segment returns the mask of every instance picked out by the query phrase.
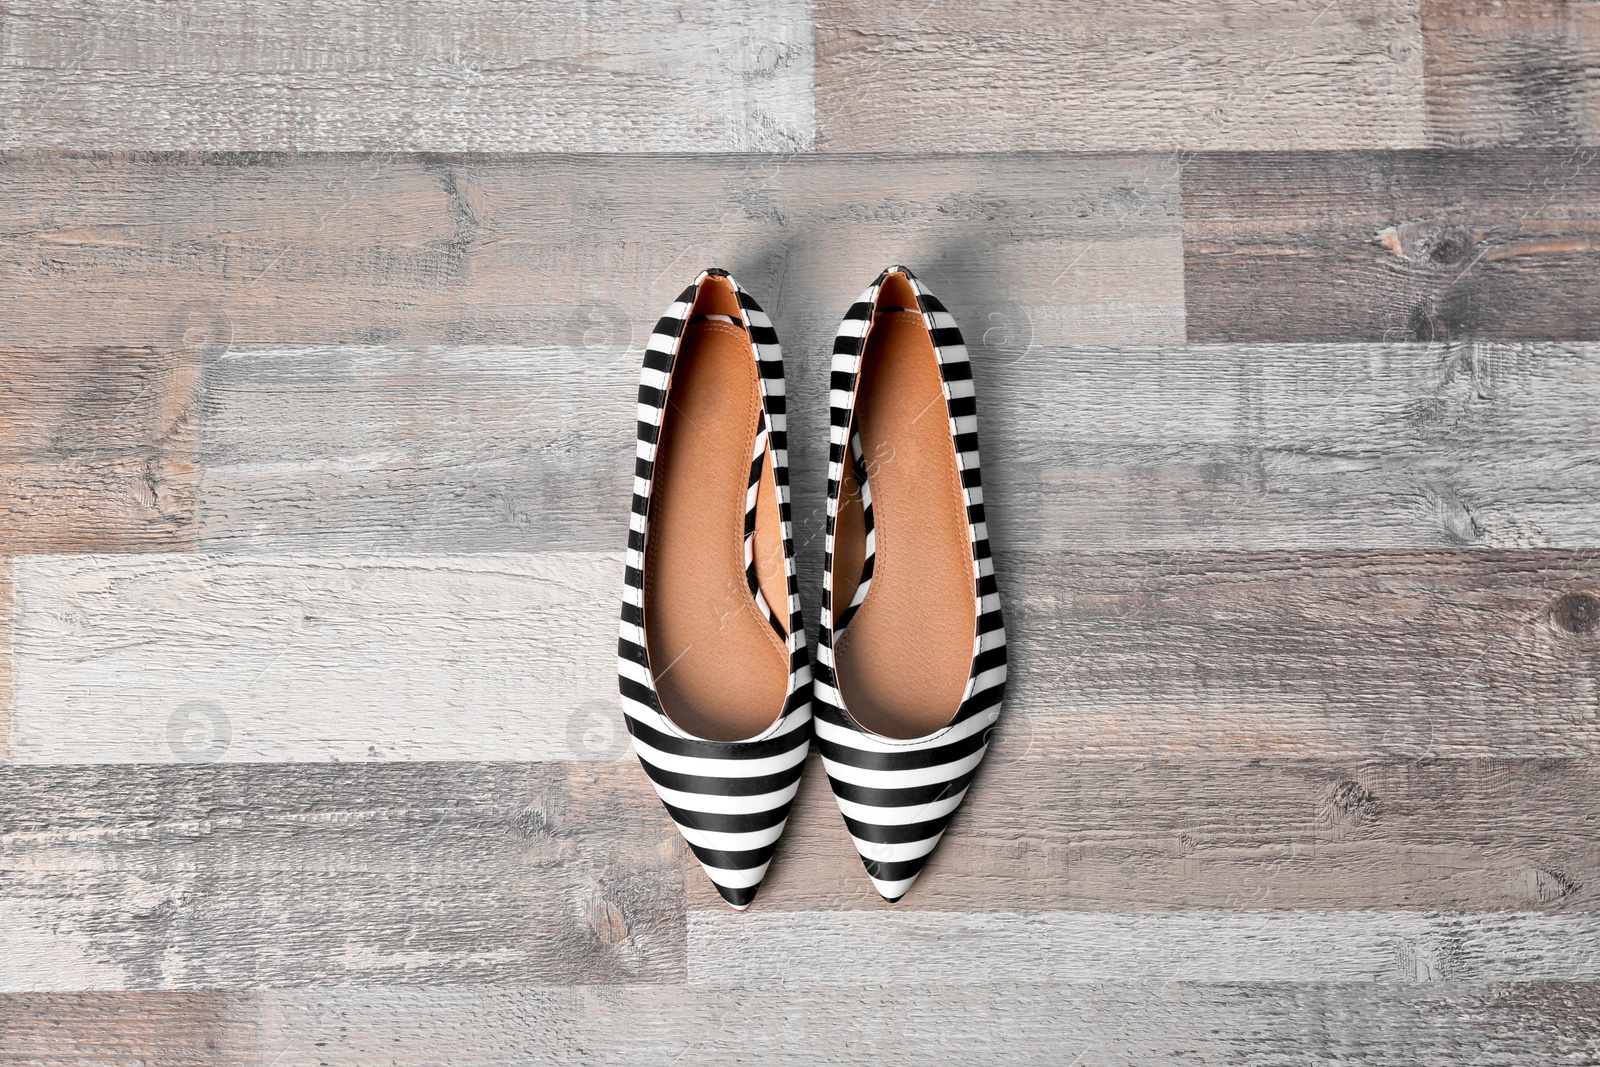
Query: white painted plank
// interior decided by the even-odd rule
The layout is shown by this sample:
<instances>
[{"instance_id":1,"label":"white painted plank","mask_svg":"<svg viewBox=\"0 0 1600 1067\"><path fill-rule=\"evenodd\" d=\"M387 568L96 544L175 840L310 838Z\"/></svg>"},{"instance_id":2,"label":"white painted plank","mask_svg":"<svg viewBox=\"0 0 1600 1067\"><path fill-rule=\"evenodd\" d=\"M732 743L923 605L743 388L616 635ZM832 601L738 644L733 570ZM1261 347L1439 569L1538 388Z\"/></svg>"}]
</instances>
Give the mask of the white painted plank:
<instances>
[{"instance_id":1,"label":"white painted plank","mask_svg":"<svg viewBox=\"0 0 1600 1067\"><path fill-rule=\"evenodd\" d=\"M18 557L16 571L14 760L20 763L475 759L497 760L614 759L627 750L615 693L615 626L623 562L620 552L521 555L208 557L183 555Z\"/></svg>"},{"instance_id":2,"label":"white painted plank","mask_svg":"<svg viewBox=\"0 0 1600 1067\"><path fill-rule=\"evenodd\" d=\"M268 150L709 152L806 150L814 141L812 24L805 0L715 0L686 6L661 1L543 4L512 0L424 0L399 10L375 0L330 4L299 0L215 4L153 0L25 0L7 5L0 96L10 102L0 147L245 151Z\"/></svg>"},{"instance_id":3,"label":"white painted plank","mask_svg":"<svg viewBox=\"0 0 1600 1067\"><path fill-rule=\"evenodd\" d=\"M1040 982L1164 981L1179 982L1486 981L1593 980L1600 978L1600 916L1527 913L1447 914L1396 911L1260 912L1196 911L1166 913L1059 912L1038 914L929 912L910 914L754 911L743 916L693 911L689 917L689 980L694 983L942 984L969 985L1021 980Z\"/></svg>"}]
</instances>

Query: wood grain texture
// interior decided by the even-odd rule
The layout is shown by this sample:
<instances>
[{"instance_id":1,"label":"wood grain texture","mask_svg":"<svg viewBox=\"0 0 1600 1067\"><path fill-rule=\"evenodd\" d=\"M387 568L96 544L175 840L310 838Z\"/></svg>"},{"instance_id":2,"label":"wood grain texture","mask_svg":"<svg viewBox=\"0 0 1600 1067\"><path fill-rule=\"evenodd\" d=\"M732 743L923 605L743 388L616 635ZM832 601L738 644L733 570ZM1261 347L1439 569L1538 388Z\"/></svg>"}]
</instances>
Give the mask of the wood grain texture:
<instances>
[{"instance_id":1,"label":"wood grain texture","mask_svg":"<svg viewBox=\"0 0 1600 1067\"><path fill-rule=\"evenodd\" d=\"M262 1043L260 999L252 994L205 992L123 992L108 993L0 994L0 1065L7 1067L171 1067L260 1067Z\"/></svg>"},{"instance_id":2,"label":"wood grain texture","mask_svg":"<svg viewBox=\"0 0 1600 1067\"><path fill-rule=\"evenodd\" d=\"M11 758L14 685L14 631L15 627L14 586L11 558L0 555L0 762Z\"/></svg>"},{"instance_id":3,"label":"wood grain texture","mask_svg":"<svg viewBox=\"0 0 1600 1067\"><path fill-rule=\"evenodd\" d=\"M1166 915L1082 912L876 915L853 913L752 911L748 916L696 912L688 917L689 981L728 984L783 982L854 985L866 982L964 985L1023 979L1044 982L1165 981L1259 982L1596 980L1600 975L1595 945L1600 936L1600 917L1523 914L1438 915L1421 912L1337 912L1251 913L1195 911Z\"/></svg>"},{"instance_id":4,"label":"wood grain texture","mask_svg":"<svg viewBox=\"0 0 1600 1067\"><path fill-rule=\"evenodd\" d=\"M792 151L813 145L812 30L806 3L716 0L683 8L660 2L547 5L494 0L412 4L403 20L379 2L323 5L294 0L231 4L26 0L9 5L0 94L21 103L0 139L0 147L211 150L578 151Z\"/></svg>"},{"instance_id":5,"label":"wood grain texture","mask_svg":"<svg viewBox=\"0 0 1600 1067\"><path fill-rule=\"evenodd\" d=\"M1594 276L1600 265L1600 168L1587 152L1488 150L1477 152L1368 152L1201 155L1184 164L1183 191L1188 336L1191 341L1319 341L1592 340L1600 337L1600 302L1595 299Z\"/></svg>"},{"instance_id":6,"label":"wood grain texture","mask_svg":"<svg viewBox=\"0 0 1600 1067\"><path fill-rule=\"evenodd\" d=\"M303 550L510 552L585 549L618 554L626 540L640 357L636 347L598 341L592 345L542 346L236 348L206 365L200 520L202 546L212 552L275 552ZM621 587L621 556L604 581Z\"/></svg>"},{"instance_id":7,"label":"wood grain texture","mask_svg":"<svg viewBox=\"0 0 1600 1067\"><path fill-rule=\"evenodd\" d=\"M216 557L191 555L26 557L19 560L16 705L13 758L24 763L134 763L234 761L492 759L496 760L617 759L628 747L615 693L615 631L623 562L618 551L606 554Z\"/></svg>"},{"instance_id":8,"label":"wood grain texture","mask_svg":"<svg viewBox=\"0 0 1600 1067\"><path fill-rule=\"evenodd\" d=\"M1539 911L1561 916L1600 913L1600 813L1593 799L1600 772L1594 759L1543 761L1471 760L1230 760L1203 756L1149 761L1130 759L1018 760L1002 746L994 752L922 875L899 905L887 905L871 888L820 769L812 768L754 910L826 913L845 911L924 912L927 931L958 913L1025 912L1054 909L1172 912L1178 918L1204 908L1292 915L1299 909L1437 909L1462 912ZM716 913L719 897L695 871L684 883L694 911ZM1209 980L1256 980L1224 969L1202 971ZM1012 977L1044 980L1044 974L1019 971Z\"/></svg>"},{"instance_id":9,"label":"wood grain texture","mask_svg":"<svg viewBox=\"0 0 1600 1067\"><path fill-rule=\"evenodd\" d=\"M238 993L138 992L0 995L0 1064L39 1067L137 1063L157 1067L227 1067L268 1063L278 1067L501 1067L538 1064L667 1062L808 1064L862 1059L889 1065L986 1062L1003 1046L1007 1063L1059 1065L1064 1054L1087 1067L1175 1062L1315 1065L1378 1061L1454 1067L1468 1048L1477 1067L1518 1067L1530 1063L1581 1063L1600 1054L1592 1019L1600 1007L1600 983L1573 982L1079 983L1006 983L962 988L960 1013L951 1013L948 988L925 985L878 985L843 997L838 988L786 982L779 986L482 986L329 988Z\"/></svg>"},{"instance_id":10,"label":"wood grain texture","mask_svg":"<svg viewBox=\"0 0 1600 1067\"><path fill-rule=\"evenodd\" d=\"M685 973L682 878L674 832L643 776L568 764L414 764L378 766L0 768L0 819L6 846L0 861L0 923L7 950L0 958L0 988L17 991L155 988L221 990L278 985L658 981L682 980Z\"/></svg>"},{"instance_id":11,"label":"wood grain texture","mask_svg":"<svg viewBox=\"0 0 1600 1067\"><path fill-rule=\"evenodd\" d=\"M1104 755L1188 757L1198 753L1333 759L1379 754L1412 758L1545 755L1594 756L1600 749L1600 570L1589 552L1454 552L1113 555L1004 554L998 569L1006 599L1011 679L1000 744L1010 758L1074 758Z\"/></svg>"},{"instance_id":12,"label":"wood grain texture","mask_svg":"<svg viewBox=\"0 0 1600 1067\"><path fill-rule=\"evenodd\" d=\"M7 845L0 880L8 953L0 961L0 987L8 989L231 988L309 984L407 984L682 980L684 892L695 914L724 915L636 766L622 763L29 768L0 769ZM1594 761L1271 764L1248 761L1095 761L992 766L911 897L891 914L859 922L950 923L948 965L981 950L980 912L1074 915L1087 944L1130 922L1153 938L1147 966L1190 960L1189 972L972 971L967 981L1179 978L1211 981L1412 978L1483 980L1593 977L1593 888L1600 861L1594 830ZM878 909L816 768L754 915L798 914L824 944L834 913ZM1282 932L1306 914L1291 909L1330 909L1327 930L1354 930L1331 972L1249 970L1251 922ZM1524 944L1520 970L1492 954L1447 972L1366 971L1368 947L1387 937L1437 939L1445 930ZM693 964L696 979L739 983L752 976L715 970L716 949ZM1210 958L1162 931L1222 946ZM843 981L800 964L792 980ZM1447 909L1463 915L1418 917L1405 909ZM713 924L707 938L736 937Z\"/></svg>"},{"instance_id":13,"label":"wood grain texture","mask_svg":"<svg viewBox=\"0 0 1600 1067\"><path fill-rule=\"evenodd\" d=\"M158 551L193 547L196 542L197 446L199 371L198 362L183 348L95 348L0 349L0 553Z\"/></svg>"},{"instance_id":14,"label":"wood grain texture","mask_svg":"<svg viewBox=\"0 0 1600 1067\"><path fill-rule=\"evenodd\" d=\"M1589 0L1421 0L1425 83L1430 142L1447 147L1533 146L1537 147L1593 145L1600 143L1600 6Z\"/></svg>"},{"instance_id":15,"label":"wood grain texture","mask_svg":"<svg viewBox=\"0 0 1600 1067\"><path fill-rule=\"evenodd\" d=\"M997 546L1029 550L1185 550L1477 545L1582 546L1600 542L1600 443L1589 414L1600 409L1600 347L1579 344L1283 345L1060 347L1034 343L1022 318L989 330L980 310L966 310L982 407L986 500ZM205 549L232 551L528 551L548 548L614 550L625 538L639 353L596 336L592 344L557 346L442 346L236 347L205 363L199 532ZM791 450L798 541L810 588L820 580L826 381L811 350L790 348Z\"/></svg>"},{"instance_id":16,"label":"wood grain texture","mask_svg":"<svg viewBox=\"0 0 1600 1067\"><path fill-rule=\"evenodd\" d=\"M28 764L227 761L625 759L627 746L614 691L615 594L620 553L398 556L371 555L27 557L18 560L14 759ZM1308 758L1592 756L1600 752L1600 573L1589 551L1482 552L1003 554L998 569L1006 592L1013 685L995 757L1006 761L1211 755Z\"/></svg>"},{"instance_id":17,"label":"wood grain texture","mask_svg":"<svg viewBox=\"0 0 1600 1067\"><path fill-rule=\"evenodd\" d=\"M961 988L958 1011L949 988L930 984L869 985L847 991L787 980L750 986L386 989L275 991L265 994L266 1059L280 1067L505 1067L512 1065L586 1063L802 1064L860 1062L913 1065L991 1063L1103 1066L1166 1063L1309 1065L1379 1062L1455 1066L1468 1048L1477 1067L1584 1061L1600 1054L1592 1019L1600 1004L1600 985L1589 983L1426 983L1174 984L1160 983L1032 984L1014 982Z\"/></svg>"},{"instance_id":18,"label":"wood grain texture","mask_svg":"<svg viewBox=\"0 0 1600 1067\"><path fill-rule=\"evenodd\" d=\"M1593 545L1600 539L1600 515L1588 503L1599 489L1600 435L1593 430L1593 414L1600 411L1600 348L1584 345L1278 345L1034 349L1015 359L985 353L977 362L986 496L996 545L1003 548L1181 550L1484 545Z\"/></svg>"},{"instance_id":19,"label":"wood grain texture","mask_svg":"<svg viewBox=\"0 0 1600 1067\"><path fill-rule=\"evenodd\" d=\"M830 150L1103 150L1195 148L1267 149L1412 146L1424 143L1421 36L1415 2L1380 0L1334 4L1289 0L1205 4L1165 3L1113 10L1082 0L1065 4L1010 0L956 6L909 1L821 0L817 4L816 102L819 145Z\"/></svg>"},{"instance_id":20,"label":"wood grain texture","mask_svg":"<svg viewBox=\"0 0 1600 1067\"><path fill-rule=\"evenodd\" d=\"M839 320L855 296L891 261L907 261L998 345L1025 329L1040 344L1162 342L1183 337L1183 283L1176 165L1151 156L844 157L772 156L686 158L313 156L137 156L22 153L0 158L0 302L9 309L8 344L188 343L209 356L243 344L643 344L655 320L700 268L717 264L733 272L773 316L791 358L821 371Z\"/></svg>"}]
</instances>

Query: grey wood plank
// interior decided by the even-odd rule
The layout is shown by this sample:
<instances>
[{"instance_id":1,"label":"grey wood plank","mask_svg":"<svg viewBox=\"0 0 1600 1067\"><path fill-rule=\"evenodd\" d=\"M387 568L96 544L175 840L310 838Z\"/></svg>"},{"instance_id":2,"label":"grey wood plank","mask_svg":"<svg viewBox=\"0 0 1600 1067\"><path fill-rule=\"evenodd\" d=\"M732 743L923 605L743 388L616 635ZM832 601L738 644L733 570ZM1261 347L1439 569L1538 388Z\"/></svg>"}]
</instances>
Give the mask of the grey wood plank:
<instances>
[{"instance_id":1,"label":"grey wood plank","mask_svg":"<svg viewBox=\"0 0 1600 1067\"><path fill-rule=\"evenodd\" d=\"M11 559L0 554L0 760L10 760L12 752L12 731L14 688L14 636L15 622L14 585Z\"/></svg>"},{"instance_id":2,"label":"grey wood plank","mask_svg":"<svg viewBox=\"0 0 1600 1067\"><path fill-rule=\"evenodd\" d=\"M978 361L986 498L995 500L995 542L1002 547L1179 549L1492 545L1592 545L1600 534L1588 473L1600 455L1593 414L1600 411L1600 348L1588 345L1273 345L1037 349L1009 364L1004 356Z\"/></svg>"},{"instance_id":3,"label":"grey wood plank","mask_svg":"<svg viewBox=\"0 0 1600 1067\"><path fill-rule=\"evenodd\" d=\"M22 767L0 768L7 849L0 861L0 987L7 990L228 989L291 985L682 981L685 895L694 916L724 914L636 765L621 763ZM1491 911L1516 911L1517 930L1547 919L1581 953L1596 884L1592 762L1504 765L1275 766L1254 761L1165 763L1095 760L1077 764L992 765L900 914L861 916L861 923L900 919L926 926L984 910L1025 917L1078 915L1080 925L1177 921L1214 913L1291 924L1309 907L1328 911L1327 926L1379 944L1385 909L1449 908L1469 931ZM851 923L846 914L879 909L816 769L753 915L793 914ZM1531 941L1526 960L1548 967L1508 975L1490 967L1450 972L1460 981L1573 977ZM1204 971L1206 981L1245 980L1256 971ZM1215 935L1246 963L1244 944L1222 929ZM1315 980L1316 974L1273 975L1261 980ZM1050 979L1021 969L1007 978Z\"/></svg>"},{"instance_id":4,"label":"grey wood plank","mask_svg":"<svg viewBox=\"0 0 1600 1067\"><path fill-rule=\"evenodd\" d=\"M555 346L235 348L206 365L202 439L201 538L207 552L255 552L359 550L470 552L578 549L619 552L626 540L641 351L625 343Z\"/></svg>"},{"instance_id":5,"label":"grey wood plank","mask_svg":"<svg viewBox=\"0 0 1600 1067\"><path fill-rule=\"evenodd\" d=\"M1596 760L1383 760L1223 759L1200 752L1173 759L1020 759L1003 744L995 749L922 875L900 904L887 905L870 886L819 765L810 769L755 908L825 914L844 911L926 912L930 931L942 915L972 912L1035 912L1044 910L1175 911L1179 909L1261 910L1292 916L1300 909L1436 909L1456 912L1537 911L1561 916L1600 911ZM714 914L723 904L697 872L685 881L691 909Z\"/></svg>"},{"instance_id":6,"label":"grey wood plank","mask_svg":"<svg viewBox=\"0 0 1600 1067\"><path fill-rule=\"evenodd\" d=\"M723 984L808 983L844 986L911 983L959 986L1018 980L1083 983L1114 981L1209 982L1470 981L1593 981L1600 977L1600 917L1589 915L1550 916L1521 913L1478 913L1446 916L1422 912L1277 912L1194 911L1171 914L1052 912L1032 915L953 913L870 915L855 913L753 911L744 916L704 912L688 916L689 981Z\"/></svg>"},{"instance_id":7,"label":"grey wood plank","mask_svg":"<svg viewBox=\"0 0 1600 1067\"><path fill-rule=\"evenodd\" d=\"M1040 344L1174 341L1183 337L1183 290L1176 164L1159 156L813 157L802 155L721 157L155 156L20 153L0 158L0 299L8 309L8 345L183 343L211 355L234 345L266 343L529 344L644 343L656 318L703 266L729 268L770 312L792 354L818 368L848 303L890 262L905 261L962 308L982 309L967 324L996 344L1018 344L1023 330Z\"/></svg>"},{"instance_id":8,"label":"grey wood plank","mask_svg":"<svg viewBox=\"0 0 1600 1067\"><path fill-rule=\"evenodd\" d=\"M154 988L223 990L277 985L541 982L678 981L685 975L682 864L669 841L675 834L643 776L548 764L157 766L0 769L0 820L7 844L0 862L0 989L24 991Z\"/></svg>"},{"instance_id":9,"label":"grey wood plank","mask_svg":"<svg viewBox=\"0 0 1600 1067\"><path fill-rule=\"evenodd\" d=\"M627 750L615 679L616 628L623 568L620 552L445 556L37 556L20 558L13 758L22 763L85 763L616 759Z\"/></svg>"},{"instance_id":10,"label":"grey wood plank","mask_svg":"<svg viewBox=\"0 0 1600 1067\"><path fill-rule=\"evenodd\" d=\"M619 759L627 750L613 680L620 553L606 553L43 556L18 558L13 759L26 764L232 761ZM1600 666L1600 572L1590 550L1469 552L1189 553L1003 553L998 570L1007 599L1012 686L995 756L1007 760L1073 761L1104 756L1182 759L1194 755L1322 758L1591 756L1600 752L1600 720L1592 686Z\"/></svg>"},{"instance_id":11,"label":"grey wood plank","mask_svg":"<svg viewBox=\"0 0 1600 1067\"><path fill-rule=\"evenodd\" d=\"M1409 546L1584 546L1600 542L1600 442L1591 413L1600 411L1600 347L1588 344L1059 346L986 335L983 307L958 289L948 300L969 327L982 410L986 496L995 543L1003 549L1183 550ZM203 547L227 551L340 550L530 551L554 547L612 550L626 537L638 349L597 341L590 345L237 347L205 362L199 520ZM815 350L790 348L791 463L797 533L808 568L819 566L826 443L826 373Z\"/></svg>"},{"instance_id":12,"label":"grey wood plank","mask_svg":"<svg viewBox=\"0 0 1600 1067\"><path fill-rule=\"evenodd\" d=\"M1589 0L1522 0L1510 4L1488 0L1422 0L1421 9L1425 50L1424 77L1431 142L1451 148L1502 146L1575 146L1600 144L1600 6Z\"/></svg>"},{"instance_id":13,"label":"grey wood plank","mask_svg":"<svg viewBox=\"0 0 1600 1067\"><path fill-rule=\"evenodd\" d=\"M1594 276L1600 261L1600 168L1588 152L1522 149L1485 150L1469 152L1365 152L1198 155L1185 163L1183 174L1188 338L1202 342L1333 341L1600 340L1600 302L1594 299Z\"/></svg>"},{"instance_id":14,"label":"grey wood plank","mask_svg":"<svg viewBox=\"0 0 1600 1067\"><path fill-rule=\"evenodd\" d=\"M790 151L809 149L814 141L812 27L807 3L718 0L682 8L662 2L573 6L486 0L413 3L402 20L376 1L327 5L291 0L244 4L25 0L7 5L6 65L0 67L0 94L15 103L0 146L187 150Z\"/></svg>"},{"instance_id":15,"label":"grey wood plank","mask_svg":"<svg viewBox=\"0 0 1600 1067\"><path fill-rule=\"evenodd\" d=\"M1454 1067L1467 1054L1480 1067L1585 1061L1600 1054L1593 1018L1600 1007L1600 983L1333 982L1260 984L1154 983L1006 984L963 987L960 1013L951 1013L949 989L926 985L870 986L848 993L824 986L473 986L289 989L250 993L134 992L0 995L0 1064L61 1067L134 1062L159 1067L272 1063L276 1067L503 1067L529 1064L674 1062L795 1064L870 1059L882 1064L986 1063L1002 1047L1008 1063L1108 1066L1188 1061L1272 1065L1395 1063Z\"/></svg>"},{"instance_id":16,"label":"grey wood plank","mask_svg":"<svg viewBox=\"0 0 1600 1067\"><path fill-rule=\"evenodd\" d=\"M1566 552L1197 553L1108 555L1004 554L998 567L1007 614L1010 681L1002 745L1016 757L1080 758L1107 755L1183 756L1194 753L1340 758L1381 754L1414 758L1543 755L1590 756L1600 753L1600 713L1593 682L1600 674L1600 568L1591 550Z\"/></svg>"},{"instance_id":17,"label":"grey wood plank","mask_svg":"<svg viewBox=\"0 0 1600 1067\"><path fill-rule=\"evenodd\" d=\"M1417 146L1424 143L1422 40L1415 1L1374 0L1334 5L1307 0L1145 5L1118 10L1082 0L1066 4L1013 0L957 5L928 4L922 0L821 0L817 4L816 102L819 144L828 150L957 150L1296 149Z\"/></svg>"},{"instance_id":18,"label":"grey wood plank","mask_svg":"<svg viewBox=\"0 0 1600 1067\"><path fill-rule=\"evenodd\" d=\"M142 1067L260 1067L263 1044L260 998L252 993L186 992L140 992L100 993L0 994L0 1065L10 1067L120 1067L134 1063Z\"/></svg>"},{"instance_id":19,"label":"grey wood plank","mask_svg":"<svg viewBox=\"0 0 1600 1067\"><path fill-rule=\"evenodd\" d=\"M1600 1039L1591 1023L1600 1005L1600 984L1555 982L1490 984L1389 982L1270 984L1138 983L1028 984L1017 981L961 988L958 999L944 986L867 984L846 990L787 981L753 986L381 989L274 991L265 996L266 1054L280 1067L509 1067L514 1064L690 1062L705 1064L872 1062L876 1064L978 1063L1081 1064L1090 1067L1160 1063L1245 1063L1260 1065L1399 1063L1519 1067L1528 1063L1581 1062L1600 1054Z\"/></svg>"},{"instance_id":20,"label":"grey wood plank","mask_svg":"<svg viewBox=\"0 0 1600 1067\"><path fill-rule=\"evenodd\" d=\"M0 553L172 550L193 547L197 541L196 514L199 365L193 353L180 347L27 349L0 347Z\"/></svg>"}]
</instances>

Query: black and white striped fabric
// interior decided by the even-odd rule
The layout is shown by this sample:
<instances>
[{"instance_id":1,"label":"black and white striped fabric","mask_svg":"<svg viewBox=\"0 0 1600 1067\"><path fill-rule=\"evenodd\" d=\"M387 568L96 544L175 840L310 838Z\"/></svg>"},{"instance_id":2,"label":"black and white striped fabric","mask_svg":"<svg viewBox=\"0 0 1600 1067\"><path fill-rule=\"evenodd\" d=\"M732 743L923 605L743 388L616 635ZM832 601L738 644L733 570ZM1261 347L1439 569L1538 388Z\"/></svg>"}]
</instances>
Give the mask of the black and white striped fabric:
<instances>
[{"instance_id":1,"label":"black and white striped fabric","mask_svg":"<svg viewBox=\"0 0 1600 1067\"><path fill-rule=\"evenodd\" d=\"M969 358L958 328L942 303L922 286L906 268L896 265L885 270L851 307L835 338L831 380L831 416L823 609L817 652L816 733L823 761L844 820L874 886L887 901L899 900L913 883L967 792L987 748L989 735L1000 714L1006 674L1005 634L985 521L977 439L975 398ZM853 417L860 364L883 282L895 273L904 275L916 295L940 365L950 430L954 440L968 516L977 616L968 682L959 708L950 724L923 738L900 741L865 732L847 712L835 678L833 652L863 594L858 592L836 621L832 599L835 531L845 462L853 462L865 505L871 494ZM871 575L874 542L869 534L863 580Z\"/></svg>"},{"instance_id":2,"label":"black and white striped fabric","mask_svg":"<svg viewBox=\"0 0 1600 1067\"><path fill-rule=\"evenodd\" d=\"M772 858L798 786L812 736L811 677L796 576L788 482L784 375L780 349L772 324L753 299L722 270L703 271L660 318L646 346L639 392L635 473L619 640L619 683L625 720L637 755L677 827L726 902L741 910L750 904ZM703 281L709 276L725 277L735 290L758 367L762 406L746 510L745 559L747 574L764 612L782 632L772 607L760 598L753 558L756 498L764 459L770 459L779 507L787 586L788 694L781 714L770 730L741 742L712 742L686 733L662 714L643 633L644 569L656 446L680 342Z\"/></svg>"}]
</instances>

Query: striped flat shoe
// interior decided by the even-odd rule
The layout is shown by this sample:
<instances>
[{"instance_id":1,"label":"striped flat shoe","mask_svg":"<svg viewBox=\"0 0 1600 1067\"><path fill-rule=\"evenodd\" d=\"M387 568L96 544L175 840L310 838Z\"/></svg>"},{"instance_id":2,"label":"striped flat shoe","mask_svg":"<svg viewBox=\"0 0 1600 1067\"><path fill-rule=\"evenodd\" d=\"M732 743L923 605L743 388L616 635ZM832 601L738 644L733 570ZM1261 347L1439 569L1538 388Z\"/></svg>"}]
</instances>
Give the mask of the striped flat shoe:
<instances>
[{"instance_id":1,"label":"striped flat shoe","mask_svg":"<svg viewBox=\"0 0 1600 1067\"><path fill-rule=\"evenodd\" d=\"M891 266L852 305L836 336L832 366L830 447L823 612L817 654L816 732L825 768L851 836L877 891L888 901L900 900L917 877L970 786L999 715L1006 672L1005 637L983 510L973 384L966 348L950 314L903 266Z\"/></svg>"},{"instance_id":2,"label":"striped flat shoe","mask_svg":"<svg viewBox=\"0 0 1600 1067\"><path fill-rule=\"evenodd\" d=\"M741 910L753 900L784 828L812 737L811 676L799 601L790 517L783 366L775 331L755 301L723 270L701 273L657 323L646 347L639 393L637 450L619 641L619 682L625 719L639 760L685 840L726 902Z\"/></svg>"}]
</instances>

